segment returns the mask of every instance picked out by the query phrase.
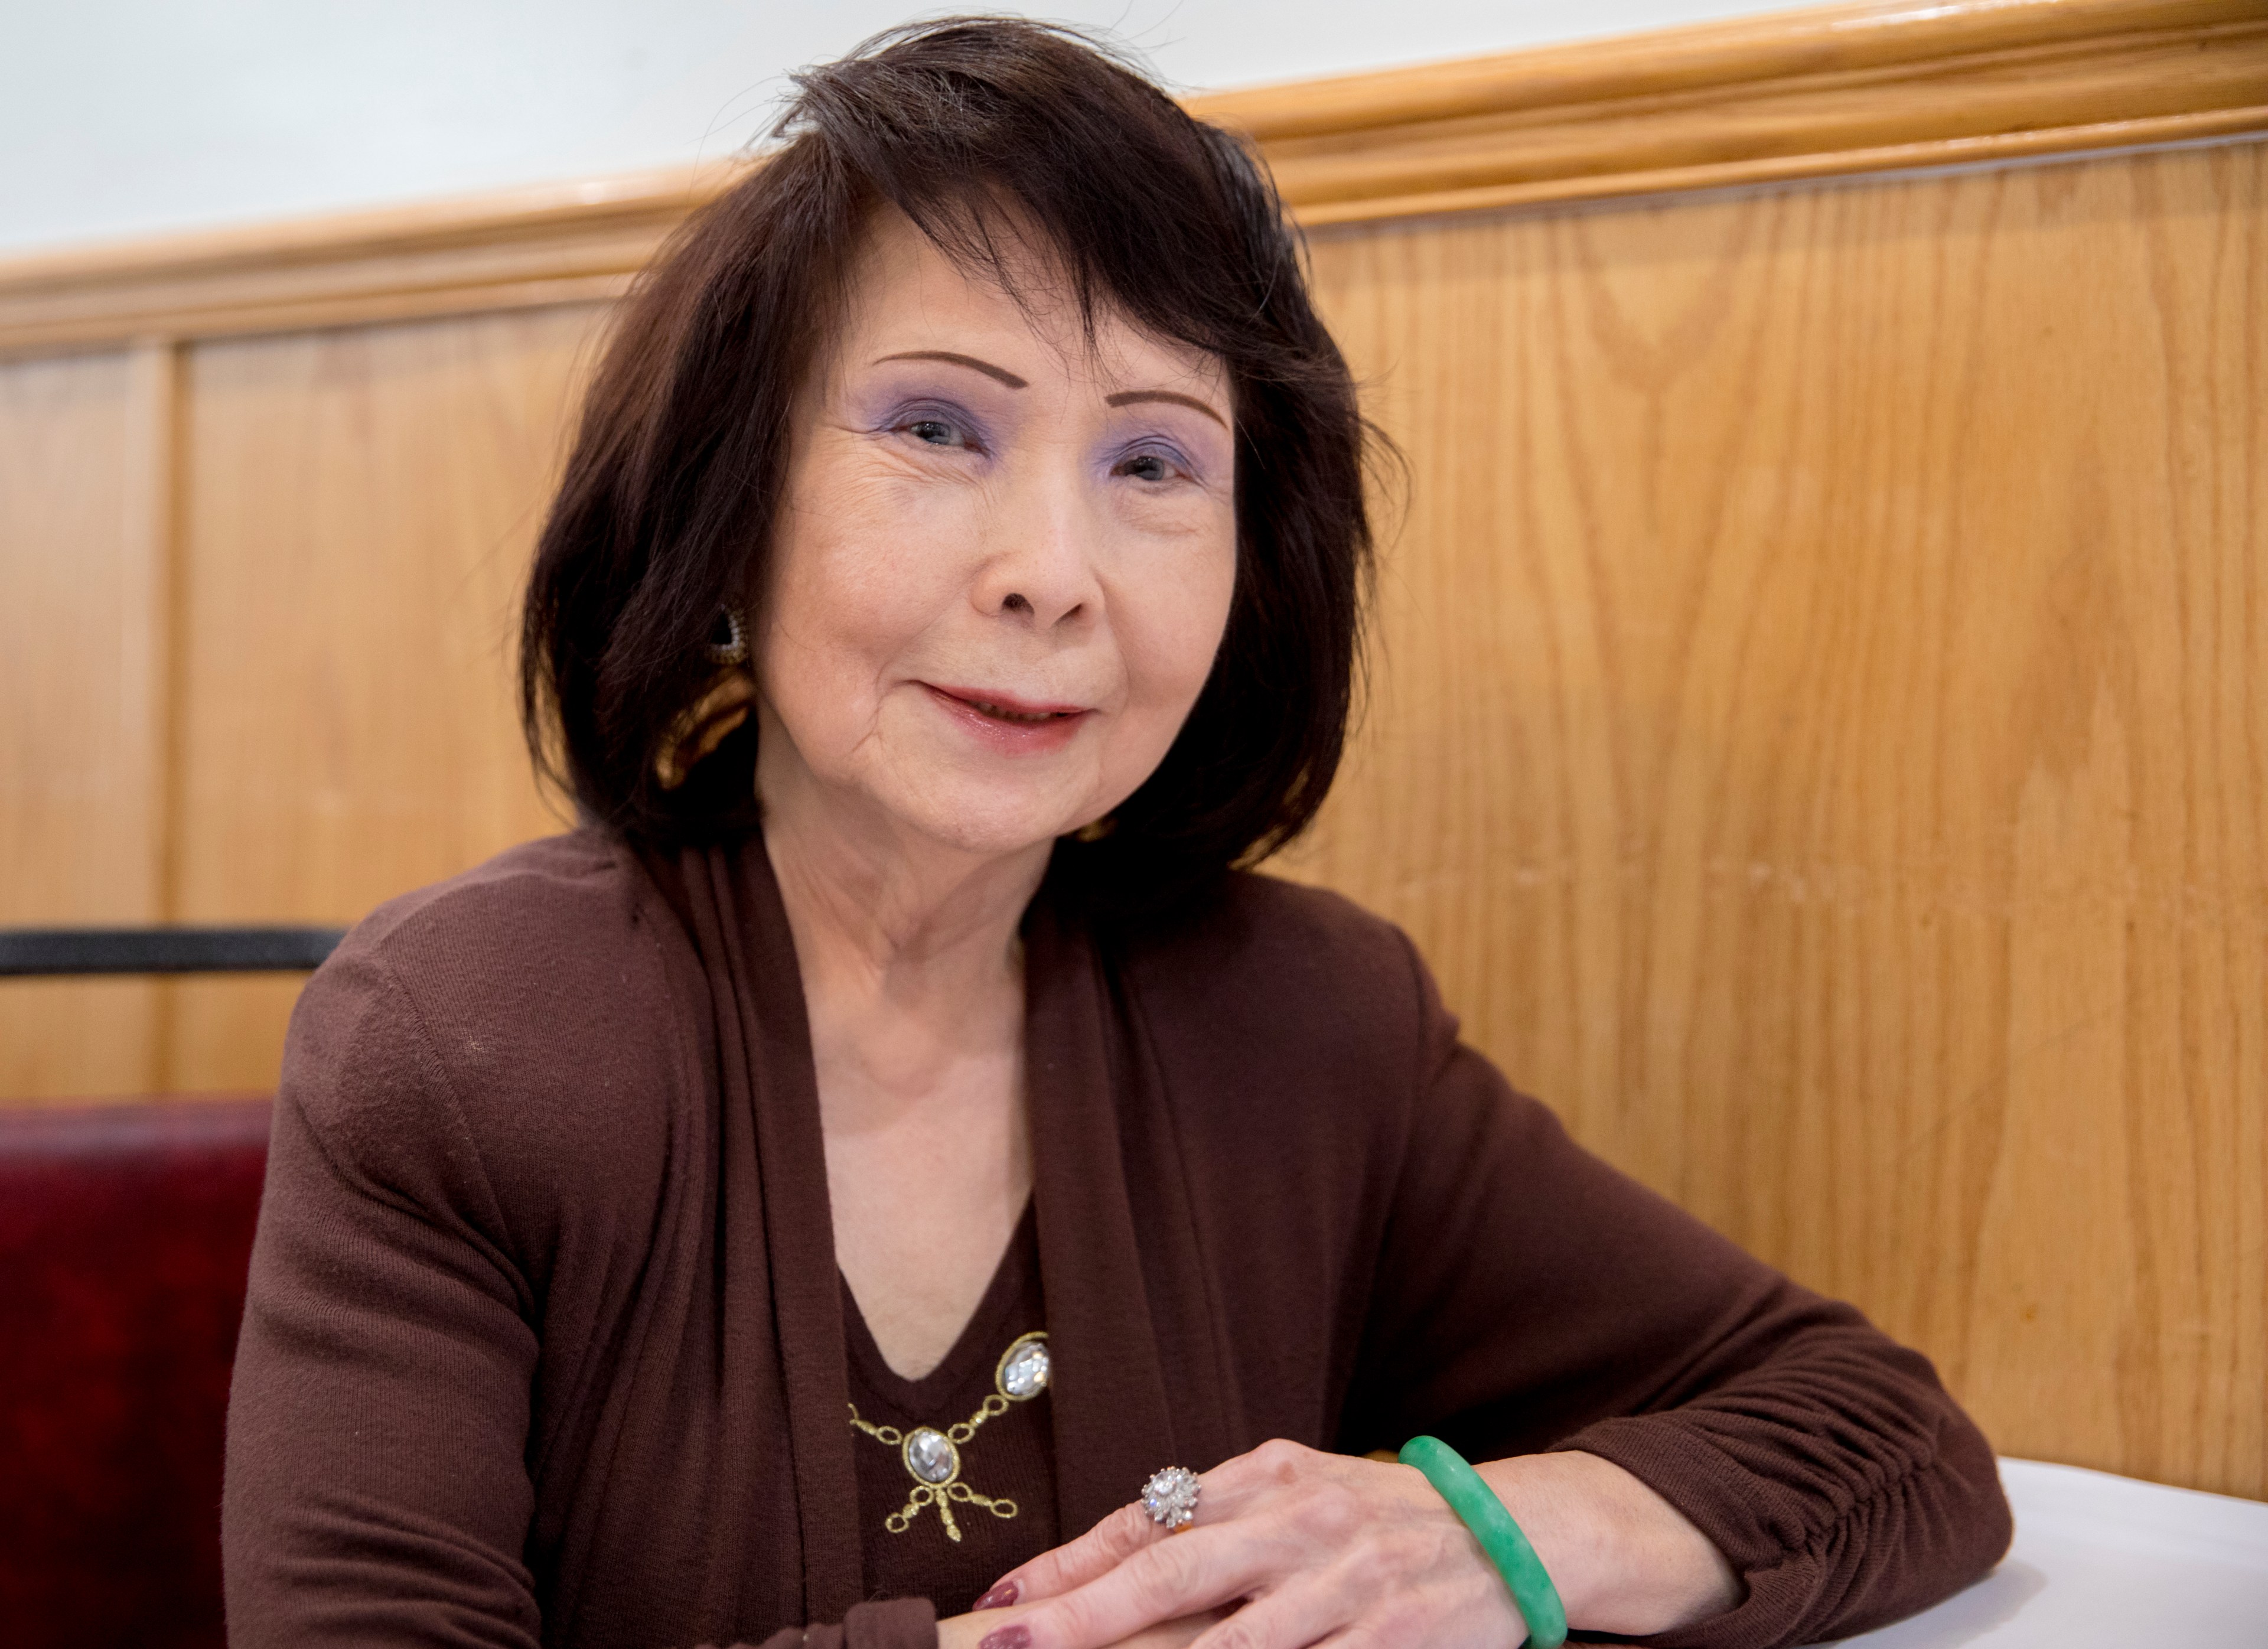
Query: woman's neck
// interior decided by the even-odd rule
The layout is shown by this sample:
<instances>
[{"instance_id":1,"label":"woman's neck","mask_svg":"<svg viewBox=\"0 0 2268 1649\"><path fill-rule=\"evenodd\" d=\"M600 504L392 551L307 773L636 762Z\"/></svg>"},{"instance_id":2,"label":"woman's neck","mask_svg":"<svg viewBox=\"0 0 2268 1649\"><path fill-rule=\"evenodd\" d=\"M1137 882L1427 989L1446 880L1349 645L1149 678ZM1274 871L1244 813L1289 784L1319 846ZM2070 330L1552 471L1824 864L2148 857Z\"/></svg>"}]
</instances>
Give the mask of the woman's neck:
<instances>
[{"instance_id":1,"label":"woman's neck","mask_svg":"<svg viewBox=\"0 0 2268 1649\"><path fill-rule=\"evenodd\" d=\"M934 1086L944 1067L981 1052L998 1056L1001 1035L1021 1040L1021 917L1046 871L1051 844L1044 843L1005 855L981 855L919 835L824 786L799 761L776 755L760 766L766 847L793 936L817 1058L907 1101Z\"/></svg>"},{"instance_id":2,"label":"woman's neck","mask_svg":"<svg viewBox=\"0 0 2268 1649\"><path fill-rule=\"evenodd\" d=\"M815 798L792 794L777 799L766 793L764 841L791 925L806 984L916 1011L996 989L1020 972L1018 933L1022 916L1047 869L1047 844L1004 858L980 858L939 843L868 828Z\"/></svg>"},{"instance_id":3,"label":"woman's neck","mask_svg":"<svg viewBox=\"0 0 2268 1649\"><path fill-rule=\"evenodd\" d=\"M767 849L792 933L810 1025L837 1261L887 1360L902 1374L917 1378L946 1355L982 1296L1032 1188L1032 1159L1024 1101L1021 916L1045 871L1049 843L998 858L961 852L927 838L907 839L844 798L828 794L797 763L759 764Z\"/></svg>"}]
</instances>

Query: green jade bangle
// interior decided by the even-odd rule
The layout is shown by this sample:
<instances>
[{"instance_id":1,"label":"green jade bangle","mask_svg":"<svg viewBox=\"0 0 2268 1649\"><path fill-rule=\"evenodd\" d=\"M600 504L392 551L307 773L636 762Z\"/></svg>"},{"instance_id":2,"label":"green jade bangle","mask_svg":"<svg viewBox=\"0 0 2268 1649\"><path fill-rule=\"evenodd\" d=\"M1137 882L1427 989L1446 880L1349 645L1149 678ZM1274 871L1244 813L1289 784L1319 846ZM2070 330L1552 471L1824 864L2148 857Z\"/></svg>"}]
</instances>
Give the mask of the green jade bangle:
<instances>
[{"instance_id":1,"label":"green jade bangle","mask_svg":"<svg viewBox=\"0 0 2268 1649\"><path fill-rule=\"evenodd\" d=\"M1507 1586L1528 1629L1528 1649L1561 1649L1568 1631L1564 1607L1553 1582L1534 1549L1498 1496L1463 1458L1437 1438L1423 1435L1410 1439L1399 1453L1400 1462L1418 1469L1472 1533Z\"/></svg>"}]
</instances>

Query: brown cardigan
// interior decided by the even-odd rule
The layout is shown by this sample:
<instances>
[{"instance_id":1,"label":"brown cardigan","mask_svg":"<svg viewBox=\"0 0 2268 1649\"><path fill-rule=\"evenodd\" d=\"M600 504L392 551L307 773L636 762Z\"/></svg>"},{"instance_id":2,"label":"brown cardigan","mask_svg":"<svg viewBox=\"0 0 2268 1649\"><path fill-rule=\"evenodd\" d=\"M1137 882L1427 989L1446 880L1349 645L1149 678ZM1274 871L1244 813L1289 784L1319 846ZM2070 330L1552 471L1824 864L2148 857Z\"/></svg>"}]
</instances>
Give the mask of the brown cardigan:
<instances>
[{"instance_id":1,"label":"brown cardigan","mask_svg":"<svg viewBox=\"0 0 2268 1649\"><path fill-rule=\"evenodd\" d=\"M357 1643L615 1646L747 1642L924 1649L935 1638L926 1601L865 1604L841 1314L808 1031L785 917L760 842L689 852L653 872L606 837L585 831L520 847L456 880L391 902L363 923L306 989L291 1024L231 1410L224 1528L231 1641L239 1648ZM1988 1447L1918 1357L1767 1268L1571 1144L1553 1117L1463 1046L1407 939L1331 894L1239 875L1197 917L1137 940L1088 929L1043 889L1027 921L1027 1062L1039 1239L1056 1375L1049 1398L1062 1529L1084 1530L1168 1462L1204 1469L1276 1436L1355 1452L1433 1431L1475 1459L1576 1447L1623 1464L1675 1503L1727 1552L1747 1589L1733 1611L1659 1642L1734 1648L1836 1636L1900 1616L1980 1576L2005 1550L2010 1524Z\"/></svg>"}]
</instances>

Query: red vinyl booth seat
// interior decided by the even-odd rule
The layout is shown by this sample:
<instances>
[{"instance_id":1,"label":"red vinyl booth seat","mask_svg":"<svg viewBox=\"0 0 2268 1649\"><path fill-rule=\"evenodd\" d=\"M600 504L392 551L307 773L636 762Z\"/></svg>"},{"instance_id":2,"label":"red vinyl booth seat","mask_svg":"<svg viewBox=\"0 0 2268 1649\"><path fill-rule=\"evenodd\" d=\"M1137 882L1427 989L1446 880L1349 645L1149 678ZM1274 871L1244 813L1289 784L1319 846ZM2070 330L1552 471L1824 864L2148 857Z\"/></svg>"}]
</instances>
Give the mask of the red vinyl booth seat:
<instances>
[{"instance_id":1,"label":"red vinyl booth seat","mask_svg":"<svg viewBox=\"0 0 2268 1649\"><path fill-rule=\"evenodd\" d=\"M270 1103L262 1099L115 1105L87 1109L0 1111L0 1643L12 1649L223 1645L218 1517L225 1413L266 1155Z\"/></svg>"}]
</instances>

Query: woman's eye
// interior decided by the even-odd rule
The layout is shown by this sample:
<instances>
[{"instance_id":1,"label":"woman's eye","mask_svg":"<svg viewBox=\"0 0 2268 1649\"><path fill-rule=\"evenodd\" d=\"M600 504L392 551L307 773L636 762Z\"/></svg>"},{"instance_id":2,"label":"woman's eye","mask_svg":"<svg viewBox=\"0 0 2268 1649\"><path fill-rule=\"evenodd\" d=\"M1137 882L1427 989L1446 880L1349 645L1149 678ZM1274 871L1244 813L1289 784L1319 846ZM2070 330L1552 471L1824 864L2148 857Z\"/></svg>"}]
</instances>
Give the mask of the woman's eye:
<instances>
[{"instance_id":1,"label":"woman's eye","mask_svg":"<svg viewBox=\"0 0 2268 1649\"><path fill-rule=\"evenodd\" d=\"M1116 467L1117 472L1145 482L1162 482L1171 478L1174 467L1168 460L1158 454L1145 453L1132 456L1122 461Z\"/></svg>"},{"instance_id":2,"label":"woman's eye","mask_svg":"<svg viewBox=\"0 0 2268 1649\"><path fill-rule=\"evenodd\" d=\"M945 420L934 418L918 418L904 426L917 439L932 445L950 446L967 444L961 431L957 425Z\"/></svg>"}]
</instances>

